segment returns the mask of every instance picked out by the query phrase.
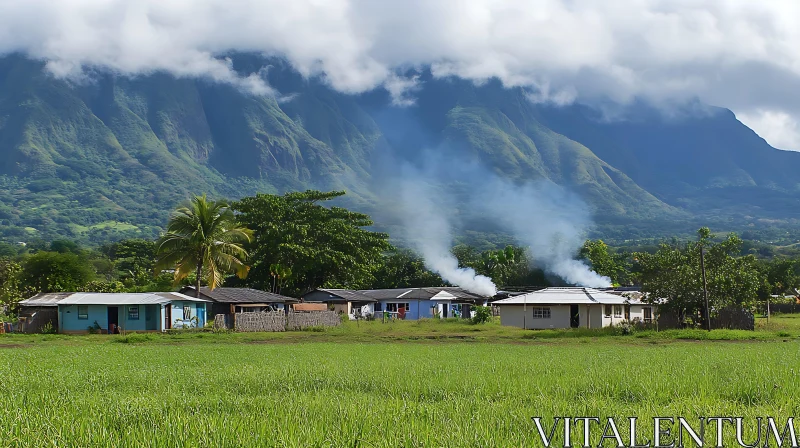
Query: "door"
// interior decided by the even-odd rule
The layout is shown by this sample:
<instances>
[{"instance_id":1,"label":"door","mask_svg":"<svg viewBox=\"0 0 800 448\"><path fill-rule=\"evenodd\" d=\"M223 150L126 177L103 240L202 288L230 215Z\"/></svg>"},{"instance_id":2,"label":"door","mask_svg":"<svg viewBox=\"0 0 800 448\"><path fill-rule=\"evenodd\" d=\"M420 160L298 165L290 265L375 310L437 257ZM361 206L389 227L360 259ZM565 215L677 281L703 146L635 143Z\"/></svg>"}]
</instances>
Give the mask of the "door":
<instances>
[{"instance_id":1,"label":"door","mask_svg":"<svg viewBox=\"0 0 800 448\"><path fill-rule=\"evenodd\" d=\"M580 324L579 307L578 305L571 305L570 308L570 327L573 328L578 328Z\"/></svg>"},{"instance_id":2,"label":"door","mask_svg":"<svg viewBox=\"0 0 800 448\"><path fill-rule=\"evenodd\" d=\"M164 329L170 329L171 327L171 311L172 307L171 304L166 304L164 308L165 310L165 314Z\"/></svg>"},{"instance_id":3,"label":"door","mask_svg":"<svg viewBox=\"0 0 800 448\"><path fill-rule=\"evenodd\" d=\"M448 304L444 303L443 305L442 303L442 318L447 318L448 316Z\"/></svg>"},{"instance_id":4,"label":"door","mask_svg":"<svg viewBox=\"0 0 800 448\"><path fill-rule=\"evenodd\" d=\"M108 326L107 330L108 334L118 333L119 321L119 307L114 306L110 306L106 309L108 309Z\"/></svg>"},{"instance_id":5,"label":"door","mask_svg":"<svg viewBox=\"0 0 800 448\"><path fill-rule=\"evenodd\" d=\"M631 311L630 305L626 305L625 308L625 320L630 321L630 309Z\"/></svg>"},{"instance_id":6,"label":"door","mask_svg":"<svg viewBox=\"0 0 800 448\"><path fill-rule=\"evenodd\" d=\"M144 307L145 315L146 326L146 330L151 331L157 330L157 316L160 317L159 312L161 308L157 305L148 305Z\"/></svg>"}]
</instances>

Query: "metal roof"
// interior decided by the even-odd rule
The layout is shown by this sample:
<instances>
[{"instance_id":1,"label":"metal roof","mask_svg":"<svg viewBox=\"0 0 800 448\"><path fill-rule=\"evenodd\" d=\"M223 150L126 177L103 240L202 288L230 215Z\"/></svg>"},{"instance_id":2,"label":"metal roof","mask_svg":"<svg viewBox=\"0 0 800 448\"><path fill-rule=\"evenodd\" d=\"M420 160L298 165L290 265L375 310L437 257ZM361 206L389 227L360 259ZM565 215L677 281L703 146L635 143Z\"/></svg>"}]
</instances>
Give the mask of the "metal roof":
<instances>
[{"instance_id":1,"label":"metal roof","mask_svg":"<svg viewBox=\"0 0 800 448\"><path fill-rule=\"evenodd\" d=\"M376 302L376 300L360 292L361 291L342 289L328 289L318 288L317 291L321 291L329 294L329 298L325 300L310 300L307 302L335 302L339 301L360 302Z\"/></svg>"},{"instance_id":2,"label":"metal roof","mask_svg":"<svg viewBox=\"0 0 800 448\"><path fill-rule=\"evenodd\" d=\"M72 293L67 297L58 302L58 305L133 305L164 304L176 301L211 302L208 300L202 299L198 299L174 292L157 292L155 293Z\"/></svg>"},{"instance_id":3,"label":"metal roof","mask_svg":"<svg viewBox=\"0 0 800 448\"><path fill-rule=\"evenodd\" d=\"M23 306L36 307L45 307L49 306L56 307L60 301L72 294L71 292L59 292L57 293L40 293L28 299L20 301L19 304Z\"/></svg>"},{"instance_id":4,"label":"metal roof","mask_svg":"<svg viewBox=\"0 0 800 448\"><path fill-rule=\"evenodd\" d=\"M222 303L278 303L297 302L298 300L290 297L250 288L218 287L212 290L207 287L200 287L201 295L215 302ZM193 286L187 286L181 289L181 293L192 296L194 295L195 290Z\"/></svg>"},{"instance_id":5,"label":"metal roof","mask_svg":"<svg viewBox=\"0 0 800 448\"><path fill-rule=\"evenodd\" d=\"M545 304L554 305L563 304L567 305L578 304L635 304L640 303L635 300L631 300L621 296L612 294L591 288L569 287L551 287L493 302L492 305L500 305Z\"/></svg>"},{"instance_id":6,"label":"metal roof","mask_svg":"<svg viewBox=\"0 0 800 448\"><path fill-rule=\"evenodd\" d=\"M419 300L452 300L456 299L472 301L484 299L485 298L477 294L471 293L459 287L422 287L418 288L401 288L391 289L359 290L357 292L378 300L404 299Z\"/></svg>"}]
</instances>

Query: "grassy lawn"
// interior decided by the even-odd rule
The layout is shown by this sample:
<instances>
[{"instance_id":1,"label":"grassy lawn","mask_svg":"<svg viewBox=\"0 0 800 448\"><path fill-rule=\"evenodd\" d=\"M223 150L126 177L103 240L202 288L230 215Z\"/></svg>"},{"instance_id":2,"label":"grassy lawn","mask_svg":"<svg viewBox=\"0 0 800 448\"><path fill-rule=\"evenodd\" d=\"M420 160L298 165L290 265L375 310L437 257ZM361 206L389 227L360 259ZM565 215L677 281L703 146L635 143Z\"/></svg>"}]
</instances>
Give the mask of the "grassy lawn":
<instances>
[{"instance_id":1,"label":"grassy lawn","mask_svg":"<svg viewBox=\"0 0 800 448\"><path fill-rule=\"evenodd\" d=\"M214 344L205 343L208 337L177 344L97 343L101 338L72 338L74 343L40 343L21 348L0 349L0 396L5 404L0 410L0 438L3 446L149 446L153 447L282 446L542 446L530 417L577 416L637 416L650 423L642 428L652 434L652 416L773 416L783 418L800 415L800 348L796 342L769 341L737 343L675 341L670 343L637 344L635 338L562 339L555 343L431 343L403 342L367 343L351 342L243 343L226 335L219 335ZM577 428L572 441L582 441ZM596 446L599 432L591 443Z\"/></svg>"}]
</instances>

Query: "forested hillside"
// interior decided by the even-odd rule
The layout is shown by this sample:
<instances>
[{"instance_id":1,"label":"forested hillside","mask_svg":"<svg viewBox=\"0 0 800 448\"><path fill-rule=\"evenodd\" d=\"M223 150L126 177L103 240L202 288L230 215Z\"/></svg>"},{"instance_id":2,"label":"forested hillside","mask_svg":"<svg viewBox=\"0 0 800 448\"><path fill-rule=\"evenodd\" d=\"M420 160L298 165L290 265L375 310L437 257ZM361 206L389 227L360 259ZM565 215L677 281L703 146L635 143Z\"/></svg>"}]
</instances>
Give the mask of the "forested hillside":
<instances>
[{"instance_id":1,"label":"forested hillside","mask_svg":"<svg viewBox=\"0 0 800 448\"><path fill-rule=\"evenodd\" d=\"M643 105L633 105L623 120L611 121L582 106L553 107L533 103L523 89L507 89L494 80L481 85L456 79L436 79L422 72L414 106L394 106L383 89L356 96L337 92L318 79L305 79L280 61L238 54L233 66L249 74L268 64L267 78L278 96L256 96L204 79L177 78L160 73L130 78L97 71L81 82L58 80L44 70L43 63L15 55L0 59L0 239L14 242L63 237L92 243L134 236L153 237L161 231L169 211L180 201L199 193L235 198L260 192L274 193L300 189L347 190L348 206L370 213L382 205L374 183L396 174L396 161L424 167L432 151L482 166L488 171L517 182L547 179L580 195L592 207L599 230L617 238L629 231L638 236L696 228L696 215L739 229L768 218L770 227L791 225L798 216L800 193L795 174L800 168L800 154L774 150L727 111L706 107L668 118ZM452 188L442 179L442 188Z\"/></svg>"}]
</instances>

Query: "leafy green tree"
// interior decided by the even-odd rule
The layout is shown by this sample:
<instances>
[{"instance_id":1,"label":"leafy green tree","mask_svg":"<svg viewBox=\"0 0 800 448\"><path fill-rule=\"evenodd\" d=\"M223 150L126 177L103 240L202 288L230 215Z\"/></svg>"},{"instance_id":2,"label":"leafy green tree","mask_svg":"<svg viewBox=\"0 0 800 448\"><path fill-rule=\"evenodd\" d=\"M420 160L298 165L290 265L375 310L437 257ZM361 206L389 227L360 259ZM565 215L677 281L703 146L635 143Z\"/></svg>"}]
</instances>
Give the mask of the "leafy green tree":
<instances>
[{"instance_id":1,"label":"leafy green tree","mask_svg":"<svg viewBox=\"0 0 800 448\"><path fill-rule=\"evenodd\" d=\"M600 275L610 278L613 284L620 285L627 281L627 276L628 268L625 254L612 253L605 241L599 240L587 240L582 247L580 251L580 257L589 261L592 270Z\"/></svg>"},{"instance_id":2,"label":"leafy green tree","mask_svg":"<svg viewBox=\"0 0 800 448\"><path fill-rule=\"evenodd\" d=\"M279 263L274 263L270 265L270 274L273 279L272 287L271 291L275 293L280 294L281 288L284 281L288 281L292 274L291 267L283 265Z\"/></svg>"},{"instance_id":3,"label":"leafy green tree","mask_svg":"<svg viewBox=\"0 0 800 448\"><path fill-rule=\"evenodd\" d=\"M55 240L51 241L50 246L50 251L54 252L63 253L68 253L81 254L81 249L79 245L73 241L60 239L62 240Z\"/></svg>"},{"instance_id":4,"label":"leafy green tree","mask_svg":"<svg viewBox=\"0 0 800 448\"><path fill-rule=\"evenodd\" d=\"M427 269L424 264L424 260L413 252L407 249L396 249L385 254L381 264L375 273L375 281L372 285L372 288L379 289L437 286L444 286L445 284L439 275Z\"/></svg>"},{"instance_id":5,"label":"leafy green tree","mask_svg":"<svg viewBox=\"0 0 800 448\"><path fill-rule=\"evenodd\" d=\"M117 293L126 292L126 287L122 282L116 281L89 281L82 289L83 291L88 292L113 293Z\"/></svg>"},{"instance_id":6,"label":"leafy green tree","mask_svg":"<svg viewBox=\"0 0 800 448\"><path fill-rule=\"evenodd\" d=\"M706 251L705 258L709 301L712 313L729 305L750 306L754 303L762 280L755 257L751 255L739 257L741 240L736 234L730 234L724 241L713 243L714 237L706 227L698 231L699 240L679 245L662 244L655 253L639 253L633 254L642 280L642 291L646 293L649 299L666 299L660 309L676 311L681 318L691 317L697 322L705 322L703 286L700 262L700 252L702 246Z\"/></svg>"},{"instance_id":7,"label":"leafy green tree","mask_svg":"<svg viewBox=\"0 0 800 448\"><path fill-rule=\"evenodd\" d=\"M293 274L285 287L290 293L300 294L321 286L356 288L366 287L374 281L374 275L381 264L383 253L391 248L386 234L367 230L373 223L368 215L354 212L337 206L326 207L320 204L340 197L346 193L340 191L324 192L310 190L279 195L262 194L244 198L233 205L242 224L254 230L255 238L250 246L253 268L248 281L250 285L264 290L268 289L271 281L270 266L276 263L290 267Z\"/></svg>"},{"instance_id":8,"label":"leafy green tree","mask_svg":"<svg viewBox=\"0 0 800 448\"><path fill-rule=\"evenodd\" d=\"M20 276L22 271L22 267L19 263L8 258L4 257L0 259L0 302L7 305L14 304L28 297L20 280Z\"/></svg>"},{"instance_id":9,"label":"leafy green tree","mask_svg":"<svg viewBox=\"0 0 800 448\"><path fill-rule=\"evenodd\" d=\"M36 292L67 292L80 291L84 285L94 278L94 274L85 259L73 253L38 252L24 261L20 275L22 286Z\"/></svg>"},{"instance_id":10,"label":"leafy green tree","mask_svg":"<svg viewBox=\"0 0 800 448\"><path fill-rule=\"evenodd\" d=\"M211 201L204 195L194 197L190 204L178 208L172 215L168 224L166 233L157 244L157 259L155 265L156 274L167 269L174 269L174 282L177 284L191 274L195 274L195 292L199 298L201 278L212 289L221 284L225 274L234 273L241 278L247 277L249 267L243 264L248 255L243 245L251 241L252 232L245 227L239 225L233 212L226 201Z\"/></svg>"}]
</instances>

